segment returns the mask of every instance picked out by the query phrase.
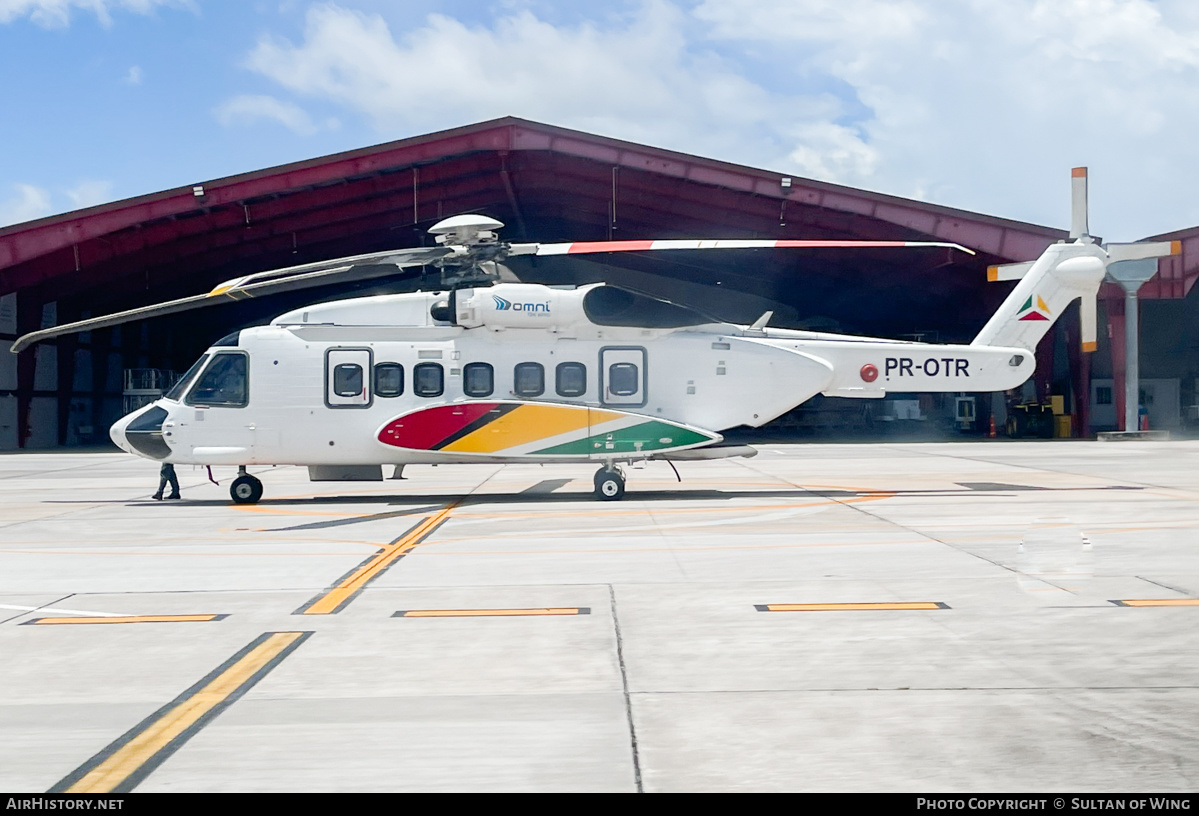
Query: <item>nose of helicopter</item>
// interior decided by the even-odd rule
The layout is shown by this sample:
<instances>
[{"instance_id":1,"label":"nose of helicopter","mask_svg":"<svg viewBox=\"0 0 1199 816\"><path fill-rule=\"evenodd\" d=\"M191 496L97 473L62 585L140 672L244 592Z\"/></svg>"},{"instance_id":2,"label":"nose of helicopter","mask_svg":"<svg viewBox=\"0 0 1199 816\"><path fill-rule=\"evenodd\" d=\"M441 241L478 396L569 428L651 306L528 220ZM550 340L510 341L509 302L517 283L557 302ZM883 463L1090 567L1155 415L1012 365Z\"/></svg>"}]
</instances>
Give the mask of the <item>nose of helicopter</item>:
<instances>
[{"instance_id":1,"label":"nose of helicopter","mask_svg":"<svg viewBox=\"0 0 1199 816\"><path fill-rule=\"evenodd\" d=\"M117 446L126 451L145 458L160 460L166 459L172 452L163 439L162 426L169 413L164 409L153 404L123 417L110 427L110 437Z\"/></svg>"}]
</instances>

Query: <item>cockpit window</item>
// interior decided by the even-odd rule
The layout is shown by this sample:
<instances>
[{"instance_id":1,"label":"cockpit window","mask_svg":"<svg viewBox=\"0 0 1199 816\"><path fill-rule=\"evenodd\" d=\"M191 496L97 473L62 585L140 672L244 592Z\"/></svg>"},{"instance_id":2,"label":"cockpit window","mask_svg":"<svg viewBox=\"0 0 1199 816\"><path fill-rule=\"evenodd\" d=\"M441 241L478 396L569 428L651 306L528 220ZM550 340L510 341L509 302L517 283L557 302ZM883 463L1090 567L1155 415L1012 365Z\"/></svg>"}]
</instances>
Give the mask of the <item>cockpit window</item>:
<instances>
[{"instance_id":1,"label":"cockpit window","mask_svg":"<svg viewBox=\"0 0 1199 816\"><path fill-rule=\"evenodd\" d=\"M205 353L197 362L193 364L176 384L165 394L165 399L176 401L180 400L182 396L186 391L188 387L205 364L209 358L209 354Z\"/></svg>"},{"instance_id":2,"label":"cockpit window","mask_svg":"<svg viewBox=\"0 0 1199 816\"><path fill-rule=\"evenodd\" d=\"M582 300L587 319L596 324L610 326L633 326L653 328L676 328L717 322L690 309L635 292L610 285L605 285L589 290Z\"/></svg>"},{"instance_id":3,"label":"cockpit window","mask_svg":"<svg viewBox=\"0 0 1199 816\"><path fill-rule=\"evenodd\" d=\"M241 407L248 404L248 356L242 353L222 353L216 355L188 394L185 402L190 405Z\"/></svg>"}]
</instances>

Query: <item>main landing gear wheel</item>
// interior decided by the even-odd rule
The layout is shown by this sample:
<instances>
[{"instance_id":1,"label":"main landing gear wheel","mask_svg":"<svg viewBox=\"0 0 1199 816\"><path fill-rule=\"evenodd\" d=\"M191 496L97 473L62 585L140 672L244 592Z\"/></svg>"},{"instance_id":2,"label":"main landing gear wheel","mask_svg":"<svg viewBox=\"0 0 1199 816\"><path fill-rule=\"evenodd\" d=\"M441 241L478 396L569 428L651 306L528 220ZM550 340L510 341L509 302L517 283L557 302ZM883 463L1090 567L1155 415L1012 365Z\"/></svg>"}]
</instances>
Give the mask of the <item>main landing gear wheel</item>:
<instances>
[{"instance_id":1,"label":"main landing gear wheel","mask_svg":"<svg viewBox=\"0 0 1199 816\"><path fill-rule=\"evenodd\" d=\"M598 499L606 501L613 501L621 499L625 492L625 483L622 474L617 470L610 470L601 468L594 476L595 493Z\"/></svg>"},{"instance_id":2,"label":"main landing gear wheel","mask_svg":"<svg viewBox=\"0 0 1199 816\"><path fill-rule=\"evenodd\" d=\"M260 480L250 475L241 475L232 482L230 488L230 494L234 503L241 504L256 504L263 494L263 486Z\"/></svg>"}]
</instances>

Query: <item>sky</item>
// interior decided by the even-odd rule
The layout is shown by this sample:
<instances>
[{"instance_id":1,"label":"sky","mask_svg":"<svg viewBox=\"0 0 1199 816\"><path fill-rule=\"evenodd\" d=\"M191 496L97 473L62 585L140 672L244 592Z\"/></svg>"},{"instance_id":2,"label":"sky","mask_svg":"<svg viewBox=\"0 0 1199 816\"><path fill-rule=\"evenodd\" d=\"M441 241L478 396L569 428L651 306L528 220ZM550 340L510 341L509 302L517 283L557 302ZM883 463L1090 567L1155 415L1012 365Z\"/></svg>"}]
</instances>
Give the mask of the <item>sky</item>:
<instances>
[{"instance_id":1,"label":"sky","mask_svg":"<svg viewBox=\"0 0 1199 816\"><path fill-rule=\"evenodd\" d=\"M1109 240L1133 240L1199 224L1199 4L1189 0L612 0L598 5L544 0L340 0L0 0L0 225L505 116L517 117L740 164L1060 228L1068 228L1070 167L1090 167L1090 231Z\"/></svg>"}]
</instances>

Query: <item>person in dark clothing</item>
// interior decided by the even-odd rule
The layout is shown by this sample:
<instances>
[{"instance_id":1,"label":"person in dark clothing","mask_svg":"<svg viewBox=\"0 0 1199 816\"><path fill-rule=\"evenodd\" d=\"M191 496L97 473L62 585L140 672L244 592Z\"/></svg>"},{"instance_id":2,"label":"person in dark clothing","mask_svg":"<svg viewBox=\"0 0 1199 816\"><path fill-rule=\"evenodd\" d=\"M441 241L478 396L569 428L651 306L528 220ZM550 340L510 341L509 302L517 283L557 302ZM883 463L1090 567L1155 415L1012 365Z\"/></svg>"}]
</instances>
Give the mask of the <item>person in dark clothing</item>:
<instances>
[{"instance_id":1,"label":"person in dark clothing","mask_svg":"<svg viewBox=\"0 0 1199 816\"><path fill-rule=\"evenodd\" d=\"M160 483L157 492L151 497L156 500L164 500L163 492L165 487L169 484L172 490L171 494L164 497L169 500L180 499L179 484L172 464L168 463L163 463L160 472Z\"/></svg>"}]
</instances>

